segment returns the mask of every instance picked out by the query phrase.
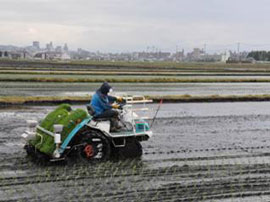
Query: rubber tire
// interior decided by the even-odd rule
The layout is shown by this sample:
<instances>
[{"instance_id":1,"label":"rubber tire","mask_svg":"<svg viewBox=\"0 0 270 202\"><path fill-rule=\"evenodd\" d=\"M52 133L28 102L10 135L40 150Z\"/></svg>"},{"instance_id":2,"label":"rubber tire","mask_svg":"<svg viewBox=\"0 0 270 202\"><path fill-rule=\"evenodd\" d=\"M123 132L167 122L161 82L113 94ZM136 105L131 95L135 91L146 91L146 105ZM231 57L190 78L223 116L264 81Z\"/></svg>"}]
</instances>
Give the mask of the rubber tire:
<instances>
[{"instance_id":1,"label":"rubber tire","mask_svg":"<svg viewBox=\"0 0 270 202\"><path fill-rule=\"evenodd\" d=\"M78 143L79 144L83 144L85 143L89 145L89 144L93 146L95 153L94 151L95 156L93 157L97 157L96 153L98 149L92 141L92 139L100 139L102 143L103 147L102 146L103 152L102 150L103 156L100 158L87 158L85 155L85 151L84 153L85 146L78 146L77 150L76 148L77 160L81 161L79 162L88 163L94 163L99 162L106 161L110 159L111 152L111 148L110 144L108 140L101 132L93 130L92 131L86 130L79 135L80 137Z\"/></svg>"},{"instance_id":2,"label":"rubber tire","mask_svg":"<svg viewBox=\"0 0 270 202\"><path fill-rule=\"evenodd\" d=\"M125 147L123 147L115 148L117 152L119 160L120 159L131 159L140 158L142 156L143 152L142 147L139 141L135 138L127 138Z\"/></svg>"}]
</instances>

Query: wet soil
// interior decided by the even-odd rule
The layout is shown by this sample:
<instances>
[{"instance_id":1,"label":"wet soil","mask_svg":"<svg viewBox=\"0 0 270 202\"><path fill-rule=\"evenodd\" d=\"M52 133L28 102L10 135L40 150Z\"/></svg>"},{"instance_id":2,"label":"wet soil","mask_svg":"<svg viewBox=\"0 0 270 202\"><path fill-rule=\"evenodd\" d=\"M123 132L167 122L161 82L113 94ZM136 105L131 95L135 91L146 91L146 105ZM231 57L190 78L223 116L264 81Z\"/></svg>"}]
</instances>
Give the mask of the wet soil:
<instances>
[{"instance_id":1,"label":"wet soil","mask_svg":"<svg viewBox=\"0 0 270 202\"><path fill-rule=\"evenodd\" d=\"M201 103L163 104L153 127L154 136L148 141L142 143L144 152L143 157L139 160L114 161L91 165L80 164L40 166L32 162L26 157L23 149L24 141L20 136L25 129L25 120L30 119L40 120L47 113L55 107L45 107L9 108L0 110L0 201L114 201L246 201L270 201L270 193L270 102L246 103ZM149 105L156 110L156 105Z\"/></svg>"}]
</instances>

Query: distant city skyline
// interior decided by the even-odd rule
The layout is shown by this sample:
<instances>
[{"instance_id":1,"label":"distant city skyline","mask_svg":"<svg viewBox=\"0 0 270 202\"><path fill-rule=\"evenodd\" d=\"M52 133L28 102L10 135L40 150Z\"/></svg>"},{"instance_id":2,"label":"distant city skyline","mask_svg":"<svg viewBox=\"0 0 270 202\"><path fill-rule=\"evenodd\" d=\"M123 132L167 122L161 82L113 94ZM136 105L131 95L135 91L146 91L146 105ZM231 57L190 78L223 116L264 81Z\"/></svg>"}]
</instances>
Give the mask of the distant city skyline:
<instances>
[{"instance_id":1,"label":"distant city skyline","mask_svg":"<svg viewBox=\"0 0 270 202\"><path fill-rule=\"evenodd\" d=\"M0 44L7 45L26 46L35 41L39 41L41 47L52 40L56 45L68 43L70 48L74 50L81 48L91 51L114 52L145 51L149 47L154 47L159 50L172 52L178 48L188 50L206 47L207 52L215 52L227 50L237 50L240 42L240 50L270 50L270 29L268 20L270 16L269 10L270 0L239 0L235 1L231 0L191 0L187 1L181 0L172 0L168 1L162 0L94 0L90 1L80 0L0 0L1 4L0 11Z\"/></svg>"},{"instance_id":2,"label":"distant city skyline","mask_svg":"<svg viewBox=\"0 0 270 202\"><path fill-rule=\"evenodd\" d=\"M86 50L79 48L75 51L73 50L69 50L67 43L64 44L64 46L55 46L53 42L46 43L46 47L41 47L39 41L33 41L31 45L25 47L9 46L4 46L0 44L0 59L19 59L42 60L94 60L99 61L103 60L110 61L131 61L152 62L156 61L193 62L191 61L198 62L239 62L252 63L256 60L252 57L248 57L250 52L244 51L240 51L240 43L237 43L237 51L228 50L221 53L214 53L212 54L206 51L206 43L203 49L199 48L195 48L191 51L179 50L177 46L174 51L165 51L159 50L154 47L147 47L147 51L134 51L117 53L96 51L96 52ZM252 53L255 58L259 59L263 57L259 57L257 53ZM258 54L264 54L263 52Z\"/></svg>"},{"instance_id":3,"label":"distant city skyline","mask_svg":"<svg viewBox=\"0 0 270 202\"><path fill-rule=\"evenodd\" d=\"M97 50L83 49L92 52L116 53L138 52L168 52L172 53L186 51L184 52L189 52L194 50L195 49L199 49L205 52L206 53L212 54L217 53L223 53L229 51L236 52L246 52L262 50L268 50L268 48L264 48L268 46L270 50L270 44L249 44L243 43L237 42L239 43L234 43L221 45L211 46L209 48L209 44L203 44L203 46L196 46L186 49L177 45L174 48L170 49L161 49L156 46L147 46L143 49L138 50L118 51L111 51L107 50L103 51ZM28 44L25 46L19 46L15 44L0 44L0 47L7 46L12 46L23 49L31 46L34 47L40 47L37 49L51 49L47 47L61 48L67 50L65 51L69 50L67 43L61 44L50 41L43 44L38 41L32 41L32 42ZM77 47L77 48L70 50L73 51L77 51L78 49L82 49L81 47ZM252 48L248 49L242 47L249 46L254 47ZM263 48L258 48L258 47L262 47ZM4 50L6 49L1 48ZM219 49L216 48L219 47Z\"/></svg>"}]
</instances>

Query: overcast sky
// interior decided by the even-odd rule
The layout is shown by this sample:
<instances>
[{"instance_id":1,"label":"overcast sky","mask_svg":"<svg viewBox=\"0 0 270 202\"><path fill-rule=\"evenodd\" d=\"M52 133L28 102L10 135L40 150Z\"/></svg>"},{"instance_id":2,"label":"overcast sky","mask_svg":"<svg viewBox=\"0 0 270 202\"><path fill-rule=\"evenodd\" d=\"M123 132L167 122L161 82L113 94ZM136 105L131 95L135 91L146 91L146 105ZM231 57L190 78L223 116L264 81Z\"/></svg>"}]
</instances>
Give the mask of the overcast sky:
<instances>
[{"instance_id":1,"label":"overcast sky","mask_svg":"<svg viewBox=\"0 0 270 202\"><path fill-rule=\"evenodd\" d=\"M238 41L241 43L241 49L270 49L270 28L269 24L270 14L270 0L0 0L0 44L6 45L11 44L22 46L26 46L30 44L35 40L40 41L42 47L45 43L53 41L54 45L62 45L67 42L70 48L75 49L79 47L92 51L124 51L145 50L149 47L154 47L164 51L172 51L177 48L175 47L189 49L193 47L202 47L207 44L206 48L209 50L222 50L230 48L236 49Z\"/></svg>"}]
</instances>

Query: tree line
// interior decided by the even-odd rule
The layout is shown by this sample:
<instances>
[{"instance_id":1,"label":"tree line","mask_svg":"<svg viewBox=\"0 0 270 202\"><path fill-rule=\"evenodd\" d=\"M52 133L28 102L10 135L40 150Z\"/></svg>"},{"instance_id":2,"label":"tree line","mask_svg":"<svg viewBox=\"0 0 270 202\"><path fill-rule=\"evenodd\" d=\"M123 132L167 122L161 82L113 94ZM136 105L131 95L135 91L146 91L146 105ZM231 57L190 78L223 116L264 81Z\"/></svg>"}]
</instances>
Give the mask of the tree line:
<instances>
[{"instance_id":1,"label":"tree line","mask_svg":"<svg viewBox=\"0 0 270 202\"><path fill-rule=\"evenodd\" d=\"M270 61L270 51L253 51L249 53L247 57L249 58L249 57L253 58L257 61Z\"/></svg>"}]
</instances>

